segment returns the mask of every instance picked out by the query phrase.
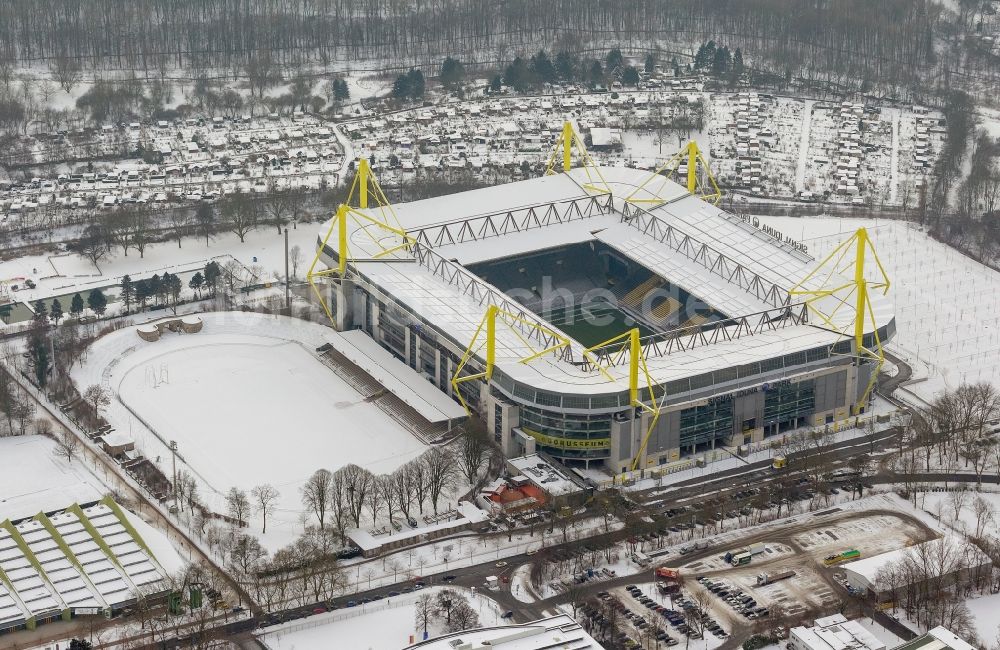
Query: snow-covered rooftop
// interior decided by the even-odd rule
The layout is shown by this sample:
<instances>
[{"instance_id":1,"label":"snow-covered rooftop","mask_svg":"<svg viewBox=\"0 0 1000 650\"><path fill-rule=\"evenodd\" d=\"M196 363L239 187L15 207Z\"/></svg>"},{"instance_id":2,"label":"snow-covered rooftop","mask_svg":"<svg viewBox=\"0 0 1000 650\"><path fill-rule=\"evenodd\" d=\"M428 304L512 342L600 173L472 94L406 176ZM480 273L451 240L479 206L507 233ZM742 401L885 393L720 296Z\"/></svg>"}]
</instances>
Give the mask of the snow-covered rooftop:
<instances>
[{"instance_id":1,"label":"snow-covered rooftop","mask_svg":"<svg viewBox=\"0 0 1000 650\"><path fill-rule=\"evenodd\" d=\"M462 406L448 397L429 381L390 353L361 330L350 330L343 332L331 332L325 336L331 345L353 363L377 380L383 386L415 410L429 422L433 423L465 418L467 414Z\"/></svg>"},{"instance_id":2,"label":"snow-covered rooftop","mask_svg":"<svg viewBox=\"0 0 1000 650\"><path fill-rule=\"evenodd\" d=\"M926 552L936 557L946 557L969 554L967 557L974 559L981 563L989 563L989 558L981 550L974 546L966 543L958 536L951 534L947 534L942 537L908 547L898 549L870 557L843 564L843 570L861 576L867 580L869 584L875 585L880 570L887 565L901 561L908 557L914 557L923 552L921 548L926 547ZM953 548L953 551L941 550L942 545ZM951 571L945 565L944 571Z\"/></svg>"},{"instance_id":3,"label":"snow-covered rooftop","mask_svg":"<svg viewBox=\"0 0 1000 650\"><path fill-rule=\"evenodd\" d=\"M783 304L791 290L818 264L792 241L778 238L687 193L686 189L662 176L646 184L650 172L622 167L601 167L597 171L585 169L395 206L401 227L420 242L412 251L402 247L387 255L383 250L402 244L402 239L372 225L350 224L349 255L353 268L386 293L422 316L464 348L473 342L489 303L519 309L505 294L465 269L462 265L591 240L599 240L730 317L758 314ZM820 299L813 306L831 316L835 332L811 314L809 324L796 324L716 344L704 344L664 356L646 356L652 378L657 383L833 345L853 328L855 307L849 298L840 293ZM616 366L607 376L549 355L526 365L518 362L546 346L530 346L522 333L496 328L496 364L512 377L545 390L599 393L627 389L627 374ZM887 327L894 318L891 302L871 292L872 312L877 327ZM589 210L572 218L544 219L553 210L566 211L571 203ZM533 224L529 229L502 227L509 214ZM625 203L624 197L647 199L655 192L664 203ZM584 357L583 346L573 340L571 358L579 363ZM611 189L611 196L593 194L593 184ZM329 251L337 252L336 236L326 240ZM820 289L820 276L808 281L807 288ZM850 283L840 276L833 276L833 285ZM331 230L328 223L319 234L322 241ZM791 303L803 302L805 298L792 297ZM484 215L494 215L488 226Z\"/></svg>"},{"instance_id":4,"label":"snow-covered rooftop","mask_svg":"<svg viewBox=\"0 0 1000 650\"><path fill-rule=\"evenodd\" d=\"M791 630L791 637L796 640L795 647L806 647L810 650L885 650L885 644L876 637L858 622L847 620L841 613L816 620L812 628L796 627Z\"/></svg>"},{"instance_id":5,"label":"snow-covered rooftop","mask_svg":"<svg viewBox=\"0 0 1000 650\"><path fill-rule=\"evenodd\" d=\"M445 635L410 646L403 650L453 650L458 647L464 650L544 650L552 648L564 648L574 650L602 650L602 646L582 628L578 622L566 614L559 614L555 616L523 624L471 630Z\"/></svg>"},{"instance_id":6,"label":"snow-covered rooftop","mask_svg":"<svg viewBox=\"0 0 1000 650\"><path fill-rule=\"evenodd\" d=\"M108 608L117 609L132 599L140 589L151 588L155 591L168 575L180 568L184 563L163 536L132 514L123 510L108 498L85 507L74 505L48 515L42 514L13 523L7 519L0 527L0 629L15 626L33 617L48 617L68 609L80 614L96 614Z\"/></svg>"},{"instance_id":7,"label":"snow-covered rooftop","mask_svg":"<svg viewBox=\"0 0 1000 650\"><path fill-rule=\"evenodd\" d=\"M564 471L556 468L536 454L509 459L508 463L517 469L533 483L548 493L554 496L560 496L582 491L580 487L565 475Z\"/></svg>"}]
</instances>

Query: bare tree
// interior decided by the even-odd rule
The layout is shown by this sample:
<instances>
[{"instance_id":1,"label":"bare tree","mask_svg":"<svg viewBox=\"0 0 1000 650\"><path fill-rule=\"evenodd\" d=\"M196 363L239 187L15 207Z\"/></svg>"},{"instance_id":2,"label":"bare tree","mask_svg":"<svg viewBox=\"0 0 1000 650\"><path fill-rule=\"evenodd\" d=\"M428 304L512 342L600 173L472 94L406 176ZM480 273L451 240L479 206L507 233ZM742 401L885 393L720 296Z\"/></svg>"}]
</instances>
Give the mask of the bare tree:
<instances>
[{"instance_id":1,"label":"bare tree","mask_svg":"<svg viewBox=\"0 0 1000 650\"><path fill-rule=\"evenodd\" d=\"M487 458L490 445L485 433L470 428L463 433L461 448L457 458L459 466L466 480L470 485L474 483L482 466Z\"/></svg>"},{"instance_id":2,"label":"bare tree","mask_svg":"<svg viewBox=\"0 0 1000 650\"><path fill-rule=\"evenodd\" d=\"M301 247L296 244L289 249L289 263L291 267L291 279L297 279L298 268L303 261L304 256Z\"/></svg>"},{"instance_id":3,"label":"bare tree","mask_svg":"<svg viewBox=\"0 0 1000 650\"><path fill-rule=\"evenodd\" d=\"M995 512L992 504L981 496L977 496L972 503L972 507L976 522L976 528L974 537L978 538L982 537L985 527L994 521Z\"/></svg>"},{"instance_id":4,"label":"bare tree","mask_svg":"<svg viewBox=\"0 0 1000 650\"><path fill-rule=\"evenodd\" d=\"M333 476L327 469L319 469L308 479L301 489L301 493L303 505L315 515L318 521L320 529L324 529L327 512L331 504L333 481Z\"/></svg>"},{"instance_id":5,"label":"bare tree","mask_svg":"<svg viewBox=\"0 0 1000 650\"><path fill-rule=\"evenodd\" d=\"M85 389L82 397L92 409L95 416L99 415L101 409L111 403L109 392L101 386L96 384L92 384Z\"/></svg>"},{"instance_id":6,"label":"bare tree","mask_svg":"<svg viewBox=\"0 0 1000 650\"><path fill-rule=\"evenodd\" d=\"M81 79L81 67L79 61L64 53L57 56L52 59L50 65L50 71L53 77L64 91L69 93Z\"/></svg>"},{"instance_id":7,"label":"bare tree","mask_svg":"<svg viewBox=\"0 0 1000 650\"><path fill-rule=\"evenodd\" d=\"M252 489L251 494L254 500L257 511L261 514L263 526L262 527L262 534L266 534L267 517L273 505L280 495L279 491L273 486L269 484L264 484L256 486Z\"/></svg>"},{"instance_id":8,"label":"bare tree","mask_svg":"<svg viewBox=\"0 0 1000 650\"><path fill-rule=\"evenodd\" d=\"M232 486L226 495L226 501L229 515L237 520L238 526L243 527L244 521L250 510L250 502L248 497L246 491Z\"/></svg>"},{"instance_id":9,"label":"bare tree","mask_svg":"<svg viewBox=\"0 0 1000 650\"><path fill-rule=\"evenodd\" d=\"M445 490L452 485L454 480L455 462L452 453L446 449L433 447L422 456L427 472L427 483L434 514L438 515L438 503Z\"/></svg>"},{"instance_id":10,"label":"bare tree","mask_svg":"<svg viewBox=\"0 0 1000 650\"><path fill-rule=\"evenodd\" d=\"M63 430L56 439L56 445L53 451L55 456L66 459L70 464L76 455L79 448L79 442L73 433L68 430Z\"/></svg>"},{"instance_id":11,"label":"bare tree","mask_svg":"<svg viewBox=\"0 0 1000 650\"><path fill-rule=\"evenodd\" d=\"M425 638L428 634L428 629L435 617L435 595L428 593L424 593L418 598L415 604L415 619L414 624L416 628L423 628Z\"/></svg>"}]
</instances>

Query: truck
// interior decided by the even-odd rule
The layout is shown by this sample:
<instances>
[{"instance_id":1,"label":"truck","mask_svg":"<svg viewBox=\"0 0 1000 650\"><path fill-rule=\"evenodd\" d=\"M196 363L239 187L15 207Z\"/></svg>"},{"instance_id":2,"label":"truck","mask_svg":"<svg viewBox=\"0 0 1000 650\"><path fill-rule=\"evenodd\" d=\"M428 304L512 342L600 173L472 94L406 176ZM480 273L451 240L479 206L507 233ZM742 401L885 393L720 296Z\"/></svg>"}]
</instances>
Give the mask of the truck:
<instances>
[{"instance_id":1,"label":"truck","mask_svg":"<svg viewBox=\"0 0 1000 650\"><path fill-rule=\"evenodd\" d=\"M757 586L769 585L782 580L792 577L797 573L793 570L790 569L777 572L764 572L757 575Z\"/></svg>"},{"instance_id":2,"label":"truck","mask_svg":"<svg viewBox=\"0 0 1000 650\"><path fill-rule=\"evenodd\" d=\"M825 557L823 561L825 565L832 566L844 562L851 561L861 558L861 553L856 549L849 549L839 553Z\"/></svg>"},{"instance_id":3,"label":"truck","mask_svg":"<svg viewBox=\"0 0 1000 650\"><path fill-rule=\"evenodd\" d=\"M787 458L784 456L776 456L772 462L772 469L779 470L785 468L787 464Z\"/></svg>"},{"instance_id":4,"label":"truck","mask_svg":"<svg viewBox=\"0 0 1000 650\"><path fill-rule=\"evenodd\" d=\"M727 552L722 558L727 562L731 562L735 556L746 553L752 556L757 555L766 551L766 545L763 543L755 543L748 546L733 550Z\"/></svg>"},{"instance_id":5,"label":"truck","mask_svg":"<svg viewBox=\"0 0 1000 650\"><path fill-rule=\"evenodd\" d=\"M654 576L658 589L662 594L669 595L679 594L681 585L680 571L676 568L666 567L660 567L655 569Z\"/></svg>"},{"instance_id":6,"label":"truck","mask_svg":"<svg viewBox=\"0 0 1000 650\"><path fill-rule=\"evenodd\" d=\"M752 562L752 554L748 551L740 553L731 556L730 562L734 567L746 565Z\"/></svg>"},{"instance_id":7,"label":"truck","mask_svg":"<svg viewBox=\"0 0 1000 650\"><path fill-rule=\"evenodd\" d=\"M648 566L651 562L651 558L647 555L637 550L632 553L632 560L637 564L641 566Z\"/></svg>"},{"instance_id":8,"label":"truck","mask_svg":"<svg viewBox=\"0 0 1000 650\"><path fill-rule=\"evenodd\" d=\"M495 590L499 589L499 580L497 576L488 576L485 581L485 585L487 589L491 590Z\"/></svg>"}]
</instances>

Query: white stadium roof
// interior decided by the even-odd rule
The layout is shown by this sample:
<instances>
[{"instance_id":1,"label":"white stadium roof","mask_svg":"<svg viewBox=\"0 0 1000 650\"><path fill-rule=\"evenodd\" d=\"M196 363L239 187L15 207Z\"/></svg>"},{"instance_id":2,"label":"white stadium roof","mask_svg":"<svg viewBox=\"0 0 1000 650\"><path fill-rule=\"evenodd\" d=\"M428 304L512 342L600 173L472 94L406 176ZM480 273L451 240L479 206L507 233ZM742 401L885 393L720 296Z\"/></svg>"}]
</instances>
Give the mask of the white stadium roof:
<instances>
[{"instance_id":1,"label":"white stadium roof","mask_svg":"<svg viewBox=\"0 0 1000 650\"><path fill-rule=\"evenodd\" d=\"M666 202L640 210L623 201L650 177L649 171L602 167L600 173L613 196L589 194L584 185L592 180L584 169L394 206L394 212L405 231L422 243L413 250L400 249L386 256L383 251L403 242L397 236L371 225L349 224L349 260L352 268L463 346L470 345L490 302L520 308L518 304L461 266L589 240L602 242L732 318L778 309L787 293L819 264L809 255L734 216L691 195L683 187L662 177L651 183ZM788 324L780 328L659 356L647 354L647 365L656 383L828 346L844 339L844 334L811 324ZM627 389L627 363L611 368L612 385L604 375L549 355L524 364L518 362L541 347L526 345L523 334L497 327L496 364L506 374L544 390L601 393ZM834 310L840 298L830 297L814 304L826 313L835 311L834 324L843 332L854 322L854 307L849 302ZM875 321L881 329L893 319L892 304L880 295L871 295ZM545 220L547 215L570 206L602 206L571 218ZM572 359L583 359L583 346L574 341ZM513 220L533 224L529 229L504 227ZM327 240L327 250L338 251L336 234ZM328 236L329 222L320 233L321 242ZM639 198L650 196L644 188ZM837 284L849 280L836 276ZM378 217L377 208L367 212Z\"/></svg>"}]
</instances>

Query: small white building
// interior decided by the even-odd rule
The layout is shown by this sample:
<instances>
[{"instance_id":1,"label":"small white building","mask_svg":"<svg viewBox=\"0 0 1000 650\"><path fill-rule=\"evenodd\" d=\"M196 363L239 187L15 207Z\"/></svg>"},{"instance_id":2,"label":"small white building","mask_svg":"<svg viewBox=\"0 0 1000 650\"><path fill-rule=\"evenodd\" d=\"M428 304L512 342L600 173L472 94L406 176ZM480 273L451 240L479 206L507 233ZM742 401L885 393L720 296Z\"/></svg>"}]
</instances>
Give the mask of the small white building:
<instances>
[{"instance_id":1,"label":"small white building","mask_svg":"<svg viewBox=\"0 0 1000 650\"><path fill-rule=\"evenodd\" d=\"M886 650L886 645L860 624L855 621L849 621L841 613L826 617L816 619L812 627L795 627L790 630L789 643L790 650Z\"/></svg>"},{"instance_id":2,"label":"small white building","mask_svg":"<svg viewBox=\"0 0 1000 650\"><path fill-rule=\"evenodd\" d=\"M891 594L885 593L885 586L880 584L880 573L889 565L906 562L909 557L922 564L919 559L922 555L935 558L932 565L940 569L941 575L932 577L960 580L968 576L970 572L992 569L992 564L988 556L977 547L956 535L948 534L943 537L919 544L847 563L841 566L848 584L862 593L874 595L877 600L883 601L891 598ZM909 585L898 585L903 589Z\"/></svg>"},{"instance_id":3,"label":"small white building","mask_svg":"<svg viewBox=\"0 0 1000 650\"><path fill-rule=\"evenodd\" d=\"M545 650L549 649L596 650L604 650L602 646L573 618L565 614L558 615L527 623L468 630L444 635L409 646L403 650Z\"/></svg>"}]
</instances>

